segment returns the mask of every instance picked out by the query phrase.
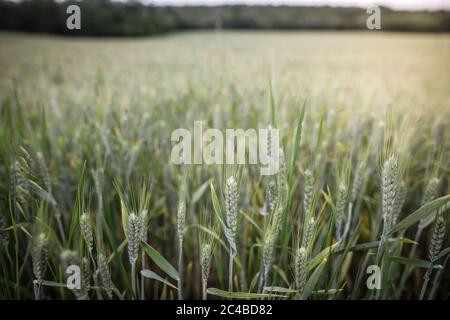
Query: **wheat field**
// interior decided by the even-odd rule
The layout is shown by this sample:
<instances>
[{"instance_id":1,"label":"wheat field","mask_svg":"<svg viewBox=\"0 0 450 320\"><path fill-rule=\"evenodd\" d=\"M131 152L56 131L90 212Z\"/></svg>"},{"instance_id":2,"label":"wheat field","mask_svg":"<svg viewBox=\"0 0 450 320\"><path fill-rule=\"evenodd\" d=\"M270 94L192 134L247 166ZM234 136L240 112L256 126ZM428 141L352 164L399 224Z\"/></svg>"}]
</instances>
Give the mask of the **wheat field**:
<instances>
[{"instance_id":1,"label":"wheat field","mask_svg":"<svg viewBox=\"0 0 450 320\"><path fill-rule=\"evenodd\" d=\"M446 34L427 34L367 32L188 32L159 37L130 39L88 39L5 33L0 33L0 299L442 299L447 299L450 292L449 256L450 108L450 36ZM195 120L203 120L209 128L265 128L270 125L280 130L281 169L275 176L262 176L257 165L176 165L171 162L171 132L178 128L192 129ZM68 266L78 266L82 276L77 287L69 288Z\"/></svg>"}]
</instances>

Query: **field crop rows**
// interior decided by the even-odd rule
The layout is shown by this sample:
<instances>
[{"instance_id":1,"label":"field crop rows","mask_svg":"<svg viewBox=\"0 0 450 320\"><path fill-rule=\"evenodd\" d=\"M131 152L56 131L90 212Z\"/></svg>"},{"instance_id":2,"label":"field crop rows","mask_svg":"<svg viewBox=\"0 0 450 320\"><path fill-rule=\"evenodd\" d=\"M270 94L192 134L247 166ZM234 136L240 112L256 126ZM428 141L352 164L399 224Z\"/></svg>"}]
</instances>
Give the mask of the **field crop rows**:
<instances>
[{"instance_id":1,"label":"field crop rows","mask_svg":"<svg viewBox=\"0 0 450 320\"><path fill-rule=\"evenodd\" d=\"M449 289L449 211L450 39L449 35L309 32L197 32L145 39L80 39L0 33L0 299L210 299L225 298L278 299L448 299ZM270 126L280 129L281 170L274 176L260 176L259 165L174 165L171 161L171 133L178 128L192 129L195 120L202 120L209 128L266 128ZM66 267L73 265L81 267L80 287L68 289Z\"/></svg>"}]
</instances>

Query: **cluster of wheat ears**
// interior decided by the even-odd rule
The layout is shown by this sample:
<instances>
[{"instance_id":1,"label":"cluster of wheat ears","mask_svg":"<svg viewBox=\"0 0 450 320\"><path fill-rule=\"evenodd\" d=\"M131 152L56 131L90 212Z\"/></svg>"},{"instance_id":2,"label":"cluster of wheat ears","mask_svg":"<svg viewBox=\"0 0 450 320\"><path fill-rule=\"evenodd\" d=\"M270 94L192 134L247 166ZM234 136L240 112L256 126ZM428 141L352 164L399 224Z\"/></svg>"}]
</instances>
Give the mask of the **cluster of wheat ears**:
<instances>
[{"instance_id":1,"label":"cluster of wheat ears","mask_svg":"<svg viewBox=\"0 0 450 320\"><path fill-rule=\"evenodd\" d=\"M35 145L22 139L29 125L18 101L3 104L1 134L4 147L15 151L8 168L8 190L3 191L0 221L1 258L0 293L3 298L151 299L197 298L302 299L387 299L408 297L435 299L447 270L450 248L445 246L446 218L450 202L448 191L448 164L442 125L434 125L432 148L422 181L411 174L413 159L411 141L407 124L396 130L389 118L377 135L371 135L361 126L351 148L344 148L332 139L323 139L324 117L315 131L311 145L303 143L307 110L307 102L300 109L291 135L284 136L279 155L280 171L273 176L258 176L257 166L233 165L170 167L171 173L163 172L162 176L152 175L151 164L147 175L141 167L136 175L137 153L128 154L125 173L114 176L114 163L108 163L109 155L99 163L82 160L72 173L79 183L70 190L54 190L58 183L54 180L47 155L59 146L49 139L45 114L41 114L40 133ZM68 289L66 268L71 265L80 266L80 287ZM373 289L367 284L368 268L371 264L379 267L378 285ZM272 125L277 126L277 106L272 100ZM168 190L178 190L165 195L163 185L173 184ZM69 212L65 203L70 202L72 193L75 199ZM106 148L111 138L105 134L102 138ZM170 262L178 259L177 269ZM228 267L222 262L228 258Z\"/></svg>"},{"instance_id":2,"label":"cluster of wheat ears","mask_svg":"<svg viewBox=\"0 0 450 320\"><path fill-rule=\"evenodd\" d=\"M449 183L450 179L449 146L448 35L366 35L351 33L240 33L196 33L160 38L113 41L72 40L20 35L0 35L0 219L0 299L406 299L447 299L450 291ZM204 128L243 129L278 128L280 134L279 171L273 176L260 175L260 165L176 165L171 162L171 133L178 128L192 128L195 120L204 120ZM272 57L268 45L277 49Z\"/></svg>"}]
</instances>

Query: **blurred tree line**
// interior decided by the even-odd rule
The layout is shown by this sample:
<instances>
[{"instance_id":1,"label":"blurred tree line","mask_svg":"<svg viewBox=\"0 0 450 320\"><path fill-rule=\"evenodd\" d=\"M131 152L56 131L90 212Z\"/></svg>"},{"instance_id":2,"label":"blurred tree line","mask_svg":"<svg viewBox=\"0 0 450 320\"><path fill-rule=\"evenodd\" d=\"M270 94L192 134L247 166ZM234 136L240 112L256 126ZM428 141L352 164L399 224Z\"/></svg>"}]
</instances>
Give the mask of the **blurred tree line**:
<instances>
[{"instance_id":1,"label":"blurred tree line","mask_svg":"<svg viewBox=\"0 0 450 320\"><path fill-rule=\"evenodd\" d=\"M301 30L305 29L316 30L362 30L366 28L366 20L368 15L364 9L359 8L305 7L279 6L250 6L238 5L209 7L205 6L173 7L165 7L144 5L137 1L121 2L112 2L107 0L66 1L42 0L28 0L17 2L0 0L0 30L20 31L85 36L136 36L153 35L172 31L196 29L270 29ZM446 11L432 12L417 12L395 11L382 7L381 12L383 30L400 31L450 32L450 12ZM81 30L67 30L66 25L66 20L68 16L65 9L71 4L77 4L81 9Z\"/></svg>"}]
</instances>

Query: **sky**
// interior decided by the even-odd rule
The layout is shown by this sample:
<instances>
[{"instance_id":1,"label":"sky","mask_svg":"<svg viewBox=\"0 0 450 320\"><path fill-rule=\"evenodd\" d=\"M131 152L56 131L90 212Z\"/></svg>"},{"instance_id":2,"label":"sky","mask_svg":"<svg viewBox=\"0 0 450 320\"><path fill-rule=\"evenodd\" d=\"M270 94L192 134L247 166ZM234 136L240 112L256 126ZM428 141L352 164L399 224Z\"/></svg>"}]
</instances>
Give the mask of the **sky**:
<instances>
[{"instance_id":1,"label":"sky","mask_svg":"<svg viewBox=\"0 0 450 320\"><path fill-rule=\"evenodd\" d=\"M402 10L439 10L441 9L450 10L450 0L140 0L145 3L150 3L158 5L206 5L229 4L265 4L280 5L284 4L295 5L312 5L349 6L353 6L366 8L371 4L383 5L393 9Z\"/></svg>"}]
</instances>

